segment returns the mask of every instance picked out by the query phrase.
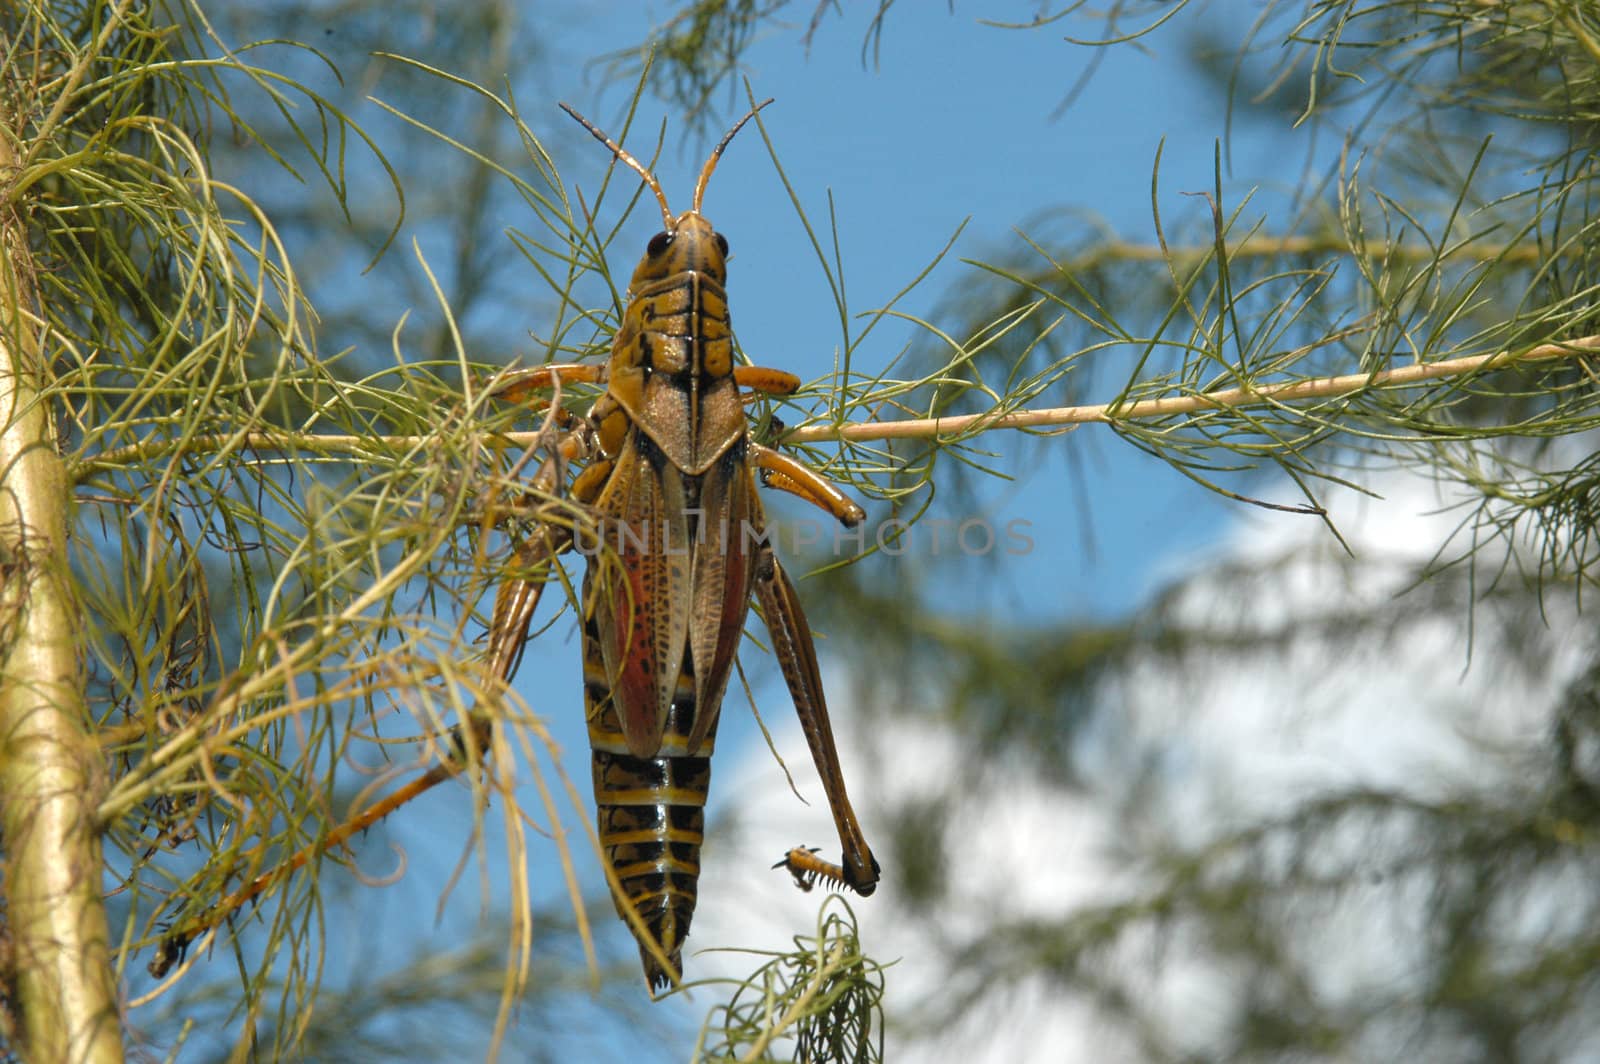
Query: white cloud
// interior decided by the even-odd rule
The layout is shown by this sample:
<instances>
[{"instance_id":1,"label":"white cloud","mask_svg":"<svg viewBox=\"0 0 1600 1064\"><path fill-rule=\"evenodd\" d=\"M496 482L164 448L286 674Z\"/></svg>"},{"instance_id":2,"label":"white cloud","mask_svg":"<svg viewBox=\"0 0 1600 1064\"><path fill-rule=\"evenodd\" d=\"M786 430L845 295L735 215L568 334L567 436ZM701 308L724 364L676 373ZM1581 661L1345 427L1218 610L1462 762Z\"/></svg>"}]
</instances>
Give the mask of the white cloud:
<instances>
[{"instance_id":1,"label":"white cloud","mask_svg":"<svg viewBox=\"0 0 1600 1064\"><path fill-rule=\"evenodd\" d=\"M1144 823L1160 835L1192 841L1330 789L1359 785L1431 792L1470 781L1482 770L1485 747L1515 746L1539 734L1553 699L1586 659L1592 643L1569 619L1571 603L1548 601L1547 660L1532 672L1501 654L1502 618L1479 604L1471 658L1467 653L1469 603L1463 599L1403 627L1352 642L1338 635L1300 640L1263 655L1212 654L1176 669L1163 662L1139 666L1107 688L1103 716L1086 741L1087 792L1045 786L1021 766L993 766L951 812L944 831L951 899L931 913L902 897L885 851L888 811L926 797L967 754L961 736L896 717L892 737L878 734L867 744L840 720L864 720L873 714L842 699L850 684L830 681L846 773L858 811L887 871L878 894L852 903L869 954L900 963L889 972L888 1015L905 1018L948 978L951 949L977 933L995 913L1055 917L1137 892L1139 840L1122 837L1129 824L1116 813L1141 765L1160 764ZM1175 607L1175 616L1203 625L1230 618L1244 629L1269 631L1286 620L1388 601L1405 589L1460 518L1441 510L1432 482L1394 476L1379 483L1381 501L1346 495L1333 516L1361 563L1338 567L1326 532L1313 520L1246 514L1220 548L1181 560L1175 573L1206 572L1221 565L1293 559L1266 578L1196 585ZM808 842L836 860L838 841L797 726L778 727L775 739L810 807L799 804L764 747L718 765L714 809L736 811L737 830L708 849L692 949L725 942L779 950L814 927L820 895L797 892L785 872L764 870L790 846ZM930 1042L892 1030L888 1060L1096 1061L1140 1056L1117 1028L1035 980L987 1002ZM1354 907L1306 932L1304 946L1325 955L1316 991L1333 994L1375 980L1404 978L1420 933L1405 905L1374 915ZM1183 1047L1203 1053L1229 1008L1232 984L1176 941L1149 955L1148 992ZM690 958L691 974L749 972L749 958L704 955Z\"/></svg>"}]
</instances>

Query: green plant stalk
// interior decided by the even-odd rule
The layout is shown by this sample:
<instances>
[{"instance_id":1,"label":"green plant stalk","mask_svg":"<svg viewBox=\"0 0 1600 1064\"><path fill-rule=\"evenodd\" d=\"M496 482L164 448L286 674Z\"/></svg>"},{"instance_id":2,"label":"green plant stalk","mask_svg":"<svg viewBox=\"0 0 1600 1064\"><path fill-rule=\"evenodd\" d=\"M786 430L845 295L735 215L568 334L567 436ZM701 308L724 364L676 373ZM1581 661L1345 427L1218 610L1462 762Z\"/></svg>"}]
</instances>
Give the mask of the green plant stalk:
<instances>
[{"instance_id":1,"label":"green plant stalk","mask_svg":"<svg viewBox=\"0 0 1600 1064\"><path fill-rule=\"evenodd\" d=\"M101 886L102 854L93 814L99 791L99 752L86 727L87 709L66 553L67 511L71 488L39 391L43 367L34 323L32 275L20 218L9 206L0 217L0 824L9 955L2 977L11 1005L11 1046L25 1061L112 1064L123 1060L121 1028ZM12 145L0 138L0 173L13 169L17 160Z\"/></svg>"}]
</instances>

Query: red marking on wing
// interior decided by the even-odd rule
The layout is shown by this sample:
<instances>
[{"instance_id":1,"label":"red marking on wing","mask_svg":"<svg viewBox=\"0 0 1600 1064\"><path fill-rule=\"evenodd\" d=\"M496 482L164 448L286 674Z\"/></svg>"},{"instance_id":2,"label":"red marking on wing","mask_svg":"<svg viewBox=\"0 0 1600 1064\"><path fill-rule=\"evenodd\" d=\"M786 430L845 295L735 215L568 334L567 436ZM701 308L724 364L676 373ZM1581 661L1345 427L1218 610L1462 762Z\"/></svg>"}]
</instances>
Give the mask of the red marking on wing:
<instances>
[{"instance_id":1,"label":"red marking on wing","mask_svg":"<svg viewBox=\"0 0 1600 1064\"><path fill-rule=\"evenodd\" d=\"M597 631L619 720L632 755L649 758L657 753L684 658L692 603L688 535L681 473L668 462L658 472L639 456L625 452L596 505L601 521L603 548L591 563L590 590L596 612Z\"/></svg>"}]
</instances>

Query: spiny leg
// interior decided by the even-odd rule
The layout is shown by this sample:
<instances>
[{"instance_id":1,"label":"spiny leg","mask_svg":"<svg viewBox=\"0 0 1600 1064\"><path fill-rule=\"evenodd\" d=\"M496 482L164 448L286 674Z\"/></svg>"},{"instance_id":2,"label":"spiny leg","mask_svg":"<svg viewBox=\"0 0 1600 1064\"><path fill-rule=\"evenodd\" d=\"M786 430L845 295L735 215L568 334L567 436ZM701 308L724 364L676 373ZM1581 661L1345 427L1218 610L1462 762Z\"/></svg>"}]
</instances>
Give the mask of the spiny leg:
<instances>
[{"instance_id":1,"label":"spiny leg","mask_svg":"<svg viewBox=\"0 0 1600 1064\"><path fill-rule=\"evenodd\" d=\"M756 588L772 639L838 828L846 865L835 865L816 856L816 849L795 847L774 867L787 867L802 890L809 890L819 879L847 885L866 896L874 891L880 867L870 853L848 799L829 720L812 638L794 587L776 560L767 550L758 569ZM809 467L768 447L751 444L750 459L762 470L764 484L796 495L831 514L847 527L856 527L866 518L861 507Z\"/></svg>"},{"instance_id":2,"label":"spiny leg","mask_svg":"<svg viewBox=\"0 0 1600 1064\"><path fill-rule=\"evenodd\" d=\"M796 888L809 893L819 881L828 882L840 885L846 885L844 868L816 856L821 851L816 847L794 847L779 861L772 865L773 869L786 868L794 878Z\"/></svg>"},{"instance_id":3,"label":"spiny leg","mask_svg":"<svg viewBox=\"0 0 1600 1064\"><path fill-rule=\"evenodd\" d=\"M756 589L772 645L788 686L833 815L843 851L842 867L815 858L808 850L793 849L784 862L800 881L803 873L809 877L835 879L865 896L873 893L881 871L867 844L848 798L824 696L813 640L793 585L767 548L757 566Z\"/></svg>"}]
</instances>

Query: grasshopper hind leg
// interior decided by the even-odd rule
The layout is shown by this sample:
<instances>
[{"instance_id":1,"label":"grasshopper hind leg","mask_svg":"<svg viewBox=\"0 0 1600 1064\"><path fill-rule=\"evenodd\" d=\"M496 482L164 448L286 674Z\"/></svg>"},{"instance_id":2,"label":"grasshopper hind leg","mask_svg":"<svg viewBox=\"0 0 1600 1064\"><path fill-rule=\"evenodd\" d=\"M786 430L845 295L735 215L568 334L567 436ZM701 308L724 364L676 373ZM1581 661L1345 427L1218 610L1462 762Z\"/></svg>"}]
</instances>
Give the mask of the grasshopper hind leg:
<instances>
[{"instance_id":1,"label":"grasshopper hind leg","mask_svg":"<svg viewBox=\"0 0 1600 1064\"><path fill-rule=\"evenodd\" d=\"M882 870L871 852L849 800L832 731L812 635L791 581L768 549L763 551L757 568L756 589L771 641L793 700L837 828L843 853L842 865L834 865L815 857L814 852L797 847L780 863L788 867L802 885L821 879L838 882L865 896L874 892Z\"/></svg>"}]
</instances>

